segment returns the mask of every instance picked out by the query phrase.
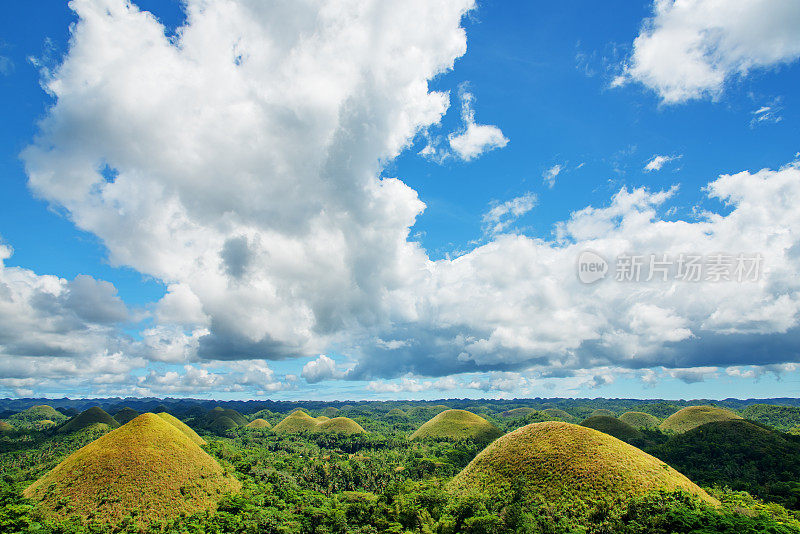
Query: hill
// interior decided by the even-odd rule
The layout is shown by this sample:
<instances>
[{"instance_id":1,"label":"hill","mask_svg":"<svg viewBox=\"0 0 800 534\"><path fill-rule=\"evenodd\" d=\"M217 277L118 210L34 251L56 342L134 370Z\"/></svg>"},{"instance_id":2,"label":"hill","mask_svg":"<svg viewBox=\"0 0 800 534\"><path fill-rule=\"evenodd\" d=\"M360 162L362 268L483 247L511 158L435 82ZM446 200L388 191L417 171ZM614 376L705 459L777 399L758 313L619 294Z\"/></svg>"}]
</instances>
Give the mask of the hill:
<instances>
[{"instance_id":1,"label":"hill","mask_svg":"<svg viewBox=\"0 0 800 534\"><path fill-rule=\"evenodd\" d=\"M682 433L709 422L715 422L742 418L730 410L713 406L704 405L702 406L693 406L684 408L675 413L670 416L659 425L660 430L667 432Z\"/></svg>"},{"instance_id":2,"label":"hill","mask_svg":"<svg viewBox=\"0 0 800 534\"><path fill-rule=\"evenodd\" d=\"M614 417L602 416L592 416L582 422L581 426L594 429L627 442L642 437L641 432L630 425Z\"/></svg>"},{"instance_id":3,"label":"hill","mask_svg":"<svg viewBox=\"0 0 800 534\"><path fill-rule=\"evenodd\" d=\"M128 407L124 407L116 412L113 417L120 425L123 425L139 416L141 414L136 410L132 409Z\"/></svg>"},{"instance_id":4,"label":"hill","mask_svg":"<svg viewBox=\"0 0 800 534\"><path fill-rule=\"evenodd\" d=\"M59 433L66 433L78 431L98 423L106 424L112 429L117 428L121 425L106 412L102 409L95 406L80 413L63 424L58 430Z\"/></svg>"},{"instance_id":5,"label":"hill","mask_svg":"<svg viewBox=\"0 0 800 534\"><path fill-rule=\"evenodd\" d=\"M51 406L42 404L33 406L21 412L11 415L8 419L17 427L23 429L42 428L41 421L52 421L53 423L60 424L69 418Z\"/></svg>"},{"instance_id":6,"label":"hill","mask_svg":"<svg viewBox=\"0 0 800 534\"><path fill-rule=\"evenodd\" d=\"M788 432L794 429L800 429L800 407L783 406L763 404L757 404L746 407L742 412L742 416L747 419L771 426L780 431Z\"/></svg>"},{"instance_id":7,"label":"hill","mask_svg":"<svg viewBox=\"0 0 800 534\"><path fill-rule=\"evenodd\" d=\"M180 514L215 508L217 503L224 493L240 491L241 484L235 479L225 474L221 466L188 437L164 419L151 413L145 413L123 426L90 443L69 456L49 472L24 490L25 497L37 501L39 508L47 518L63 519L75 514L84 520L91 518L102 523L115 524L132 512L146 522L155 521L160 522Z\"/></svg>"},{"instance_id":8,"label":"hill","mask_svg":"<svg viewBox=\"0 0 800 534\"><path fill-rule=\"evenodd\" d=\"M13 432L15 429L12 425L5 421L0 421L0 433Z\"/></svg>"},{"instance_id":9,"label":"hill","mask_svg":"<svg viewBox=\"0 0 800 534\"><path fill-rule=\"evenodd\" d=\"M176 428L189 438L192 441L198 445L206 444L206 441L197 434L193 429L177 418L166 412L156 414L161 418Z\"/></svg>"},{"instance_id":10,"label":"hill","mask_svg":"<svg viewBox=\"0 0 800 534\"><path fill-rule=\"evenodd\" d=\"M658 428L661 420L650 414L642 412L626 412L619 417L619 420L637 429L653 429Z\"/></svg>"},{"instance_id":11,"label":"hill","mask_svg":"<svg viewBox=\"0 0 800 534\"><path fill-rule=\"evenodd\" d=\"M590 413L589 418L594 417L602 416L607 417L611 417L616 418L617 414L610 410L606 409L595 409Z\"/></svg>"},{"instance_id":12,"label":"hill","mask_svg":"<svg viewBox=\"0 0 800 534\"><path fill-rule=\"evenodd\" d=\"M513 419L524 417L536 411L535 409L528 407L519 407L515 408L501 412L498 415L504 418Z\"/></svg>"},{"instance_id":13,"label":"hill","mask_svg":"<svg viewBox=\"0 0 800 534\"><path fill-rule=\"evenodd\" d=\"M289 433L312 432L316 429L317 421L304 411L300 410L295 410L273 427L273 431L279 433Z\"/></svg>"},{"instance_id":14,"label":"hill","mask_svg":"<svg viewBox=\"0 0 800 534\"><path fill-rule=\"evenodd\" d=\"M323 415L330 418L334 418L338 416L341 410L335 407L330 407L330 406L323 409L322 414Z\"/></svg>"},{"instance_id":15,"label":"hill","mask_svg":"<svg viewBox=\"0 0 800 534\"><path fill-rule=\"evenodd\" d=\"M223 420L222 424L218 422L219 419L225 417L234 423L234 427L245 426L248 422L247 418L237 411L232 409L225 409L221 407L215 407L206 415L206 425L212 427L221 427L230 428L228 422Z\"/></svg>"},{"instance_id":16,"label":"hill","mask_svg":"<svg viewBox=\"0 0 800 534\"><path fill-rule=\"evenodd\" d=\"M436 439L459 439L492 440L502 435L502 431L487 420L469 411L453 409L441 412L425 423L411 435L411 439L431 438Z\"/></svg>"},{"instance_id":17,"label":"hill","mask_svg":"<svg viewBox=\"0 0 800 534\"><path fill-rule=\"evenodd\" d=\"M698 483L705 485L726 485L736 490L744 490L763 498L778 502L785 506L796 510L800 509L800 487L794 481L800 480L800 437L779 433L742 419L729 420L707 423L683 433L671 436L667 442L653 447L648 451L685 473Z\"/></svg>"},{"instance_id":18,"label":"hill","mask_svg":"<svg viewBox=\"0 0 800 534\"><path fill-rule=\"evenodd\" d=\"M393 408L386 413L386 417L388 418L403 419L407 419L407 414L402 410L398 408Z\"/></svg>"},{"instance_id":19,"label":"hill","mask_svg":"<svg viewBox=\"0 0 800 534\"><path fill-rule=\"evenodd\" d=\"M567 412L561 409L555 408L547 408L540 411L543 415L551 420L557 421L570 422L576 421L574 417Z\"/></svg>"},{"instance_id":20,"label":"hill","mask_svg":"<svg viewBox=\"0 0 800 534\"><path fill-rule=\"evenodd\" d=\"M210 428L216 431L222 431L234 429L240 426L232 419L226 415L222 415L214 419L212 423L210 424Z\"/></svg>"},{"instance_id":21,"label":"hill","mask_svg":"<svg viewBox=\"0 0 800 534\"><path fill-rule=\"evenodd\" d=\"M454 478L449 487L452 492L462 495L477 492L492 495L510 491L519 492L522 503L544 500L555 507L569 509L579 501L616 503L657 490L683 490L707 502L716 504L715 500L683 475L657 459L626 443L596 430L562 422L531 423L496 440L480 453Z\"/></svg>"},{"instance_id":22,"label":"hill","mask_svg":"<svg viewBox=\"0 0 800 534\"><path fill-rule=\"evenodd\" d=\"M366 432L358 423L347 417L334 417L336 418L321 422L316 425L315 431L322 433L332 433L349 435L356 434L362 434Z\"/></svg>"},{"instance_id":23,"label":"hill","mask_svg":"<svg viewBox=\"0 0 800 534\"><path fill-rule=\"evenodd\" d=\"M260 418L257 418L247 424L245 428L258 429L270 429L271 427L270 423L264 419Z\"/></svg>"}]
</instances>

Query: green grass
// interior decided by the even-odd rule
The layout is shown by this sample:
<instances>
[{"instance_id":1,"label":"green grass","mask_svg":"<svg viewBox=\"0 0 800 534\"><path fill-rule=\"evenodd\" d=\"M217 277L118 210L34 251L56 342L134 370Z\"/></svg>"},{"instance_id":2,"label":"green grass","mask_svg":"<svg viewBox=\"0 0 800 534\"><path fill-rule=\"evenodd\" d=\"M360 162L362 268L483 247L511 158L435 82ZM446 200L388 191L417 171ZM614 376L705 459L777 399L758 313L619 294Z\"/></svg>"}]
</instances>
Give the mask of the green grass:
<instances>
[{"instance_id":1,"label":"green grass","mask_svg":"<svg viewBox=\"0 0 800 534\"><path fill-rule=\"evenodd\" d=\"M409 416L404 411L398 408L393 408L386 413L386 418L392 418L405 419Z\"/></svg>"},{"instance_id":2,"label":"green grass","mask_svg":"<svg viewBox=\"0 0 800 534\"><path fill-rule=\"evenodd\" d=\"M742 416L747 419L771 426L782 431L787 432L800 427L800 407L760 404L757 404L746 407L742 412Z\"/></svg>"},{"instance_id":3,"label":"green grass","mask_svg":"<svg viewBox=\"0 0 800 534\"><path fill-rule=\"evenodd\" d=\"M317 425L314 431L322 433L331 433L348 435L365 433L365 431L358 423L347 417L336 417L334 418L317 424Z\"/></svg>"},{"instance_id":4,"label":"green grass","mask_svg":"<svg viewBox=\"0 0 800 534\"><path fill-rule=\"evenodd\" d=\"M582 422L581 426L594 429L622 440L627 441L642 437L641 432L630 425L614 417L602 416L591 416Z\"/></svg>"},{"instance_id":5,"label":"green grass","mask_svg":"<svg viewBox=\"0 0 800 534\"><path fill-rule=\"evenodd\" d=\"M574 422L575 418L567 412L561 409L555 408L548 408L540 411L540 413L543 414L551 420L557 421L570 422Z\"/></svg>"},{"instance_id":6,"label":"green grass","mask_svg":"<svg viewBox=\"0 0 800 534\"><path fill-rule=\"evenodd\" d=\"M713 406L698 406L686 407L671 415L658 426L661 430L667 432L682 433L707 423L736 419L741 419L740 416L729 410Z\"/></svg>"},{"instance_id":7,"label":"green grass","mask_svg":"<svg viewBox=\"0 0 800 534\"><path fill-rule=\"evenodd\" d=\"M206 441L202 438L189 426L177 418L166 412L162 412L157 414L161 418L172 425L184 434L192 441L198 445L206 444Z\"/></svg>"},{"instance_id":8,"label":"green grass","mask_svg":"<svg viewBox=\"0 0 800 534\"><path fill-rule=\"evenodd\" d=\"M75 515L85 521L93 520L114 525L131 512L145 522L155 521L160 522L183 513L187 514L206 509L213 510L223 494L240 491L241 483L225 474L221 466L186 435L163 418L151 413L145 413L123 426L95 440L69 456L48 473L25 489L24 496L35 501L43 514L51 519L63 519Z\"/></svg>"},{"instance_id":9,"label":"green grass","mask_svg":"<svg viewBox=\"0 0 800 534\"><path fill-rule=\"evenodd\" d=\"M650 414L642 412L635 412L631 411L623 414L619 417L619 420L637 429L656 429L660 424L660 420L656 417Z\"/></svg>"},{"instance_id":10,"label":"green grass","mask_svg":"<svg viewBox=\"0 0 800 534\"><path fill-rule=\"evenodd\" d=\"M327 407L323 409L322 414L323 415L330 418L334 418L338 416L341 410L335 407Z\"/></svg>"},{"instance_id":11,"label":"green grass","mask_svg":"<svg viewBox=\"0 0 800 534\"><path fill-rule=\"evenodd\" d=\"M272 431L279 433L290 433L313 432L318 422L304 411L299 409L289 414L289 415L274 426Z\"/></svg>"},{"instance_id":12,"label":"green grass","mask_svg":"<svg viewBox=\"0 0 800 534\"><path fill-rule=\"evenodd\" d=\"M98 407L92 407L82 412L66 422L58 430L59 433L66 433L78 431L99 423L105 424L112 428L117 428L121 425L105 411Z\"/></svg>"},{"instance_id":13,"label":"green grass","mask_svg":"<svg viewBox=\"0 0 800 534\"><path fill-rule=\"evenodd\" d=\"M124 407L116 412L113 417L120 425L123 425L134 419L140 415L138 411L128 407Z\"/></svg>"},{"instance_id":14,"label":"green grass","mask_svg":"<svg viewBox=\"0 0 800 534\"><path fill-rule=\"evenodd\" d=\"M220 428L234 428L240 426L244 426L248 423L248 419L234 409L225 409L220 407L216 407L210 411L207 417L207 422L208 426ZM236 425L233 427L228 427L228 421L218 422L219 419L224 417L233 422Z\"/></svg>"},{"instance_id":15,"label":"green grass","mask_svg":"<svg viewBox=\"0 0 800 534\"><path fill-rule=\"evenodd\" d=\"M485 419L471 412L464 410L447 410L438 414L424 424L411 435L411 439L431 438L436 439L462 439L491 440L503 435L500 429Z\"/></svg>"},{"instance_id":16,"label":"green grass","mask_svg":"<svg viewBox=\"0 0 800 534\"><path fill-rule=\"evenodd\" d=\"M589 418L594 417L603 416L608 417L612 417L616 418L617 414L614 412L610 410L606 409L595 409L590 413Z\"/></svg>"},{"instance_id":17,"label":"green grass","mask_svg":"<svg viewBox=\"0 0 800 534\"><path fill-rule=\"evenodd\" d=\"M213 430L222 431L234 429L239 427L235 421L227 416L223 415L214 419L210 426Z\"/></svg>"},{"instance_id":18,"label":"green grass","mask_svg":"<svg viewBox=\"0 0 800 534\"><path fill-rule=\"evenodd\" d=\"M262 418L257 418L250 422L246 426L247 428L256 429L270 429L271 427L269 422Z\"/></svg>"},{"instance_id":19,"label":"green grass","mask_svg":"<svg viewBox=\"0 0 800 534\"><path fill-rule=\"evenodd\" d=\"M466 468L453 479L449 486L452 492L463 495L474 492L489 494L512 491L519 491L521 500L542 499L555 503L572 503L583 501L616 503L654 491L682 490L707 502L716 504L715 500L684 476L661 461L622 441L596 430L563 422L544 422L527 425L496 440L474 458Z\"/></svg>"}]
</instances>

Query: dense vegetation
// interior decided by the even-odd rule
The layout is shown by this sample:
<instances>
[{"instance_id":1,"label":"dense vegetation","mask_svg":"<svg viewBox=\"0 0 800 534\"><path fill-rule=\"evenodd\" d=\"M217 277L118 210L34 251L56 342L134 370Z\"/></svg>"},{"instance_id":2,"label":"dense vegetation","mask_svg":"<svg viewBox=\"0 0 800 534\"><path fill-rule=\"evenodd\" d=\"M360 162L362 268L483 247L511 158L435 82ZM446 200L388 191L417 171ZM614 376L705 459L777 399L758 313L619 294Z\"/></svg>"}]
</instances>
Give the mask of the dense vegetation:
<instances>
[{"instance_id":1,"label":"dense vegetation","mask_svg":"<svg viewBox=\"0 0 800 534\"><path fill-rule=\"evenodd\" d=\"M221 498L216 511L189 512L148 525L142 514L127 514L116 524L120 532L289 533L565 533L646 533L655 532L798 533L800 438L741 420L702 426L683 433L663 433L656 429L641 430L642 437L628 440L658 460L607 435L574 425L562 425L570 431L552 444L562 463L537 485L528 483L537 477L517 476L515 469L533 468L523 460L533 445L529 442L518 451L507 449L509 434L490 445L475 439L427 437L413 440L408 438L436 415L452 408L469 410L506 433L539 420L567 419L583 421L597 408L620 414L634 410L665 419L687 403L659 401L536 399L500 401L449 400L444 402L302 403L208 403L166 399L125 399L102 405L115 415L125 405L137 411L166 411L160 417L190 424L173 441L199 432L203 449L242 484L242 490ZM0 434L0 532L76 533L109 531L96 515L85 522L49 514L22 495L24 489L74 452L110 431L110 427L96 424L72 433L17 425L9 413L4 418L15 430ZM310 430L285 433L270 430L298 408L316 425L345 416L366 432L351 435ZM598 488L558 489L578 458L592 458L581 473ZM467 474L456 476L474 460L492 484L470 484L465 492ZM681 473L721 503L718 507L673 489L694 487ZM605 476L613 472L636 491L608 490L621 480ZM59 409L87 410L87 405L51 403ZM481 463L498 451L508 461ZM223 416L235 423L228 428L212 424ZM726 407L743 413L747 407L731 400ZM234 410L244 419L237 422L222 410ZM258 418L266 423L247 426Z\"/></svg>"}]
</instances>

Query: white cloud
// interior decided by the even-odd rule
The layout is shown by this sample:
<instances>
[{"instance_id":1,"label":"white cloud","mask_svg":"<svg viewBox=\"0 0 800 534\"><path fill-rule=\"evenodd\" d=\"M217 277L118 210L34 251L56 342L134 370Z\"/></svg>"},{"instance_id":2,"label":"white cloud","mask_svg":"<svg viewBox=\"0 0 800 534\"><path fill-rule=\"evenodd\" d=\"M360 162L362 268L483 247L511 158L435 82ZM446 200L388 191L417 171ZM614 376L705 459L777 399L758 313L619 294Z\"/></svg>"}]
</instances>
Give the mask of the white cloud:
<instances>
[{"instance_id":1,"label":"white cloud","mask_svg":"<svg viewBox=\"0 0 800 534\"><path fill-rule=\"evenodd\" d=\"M556 178L561 172L563 168L561 164L556 164L551 167L542 173L544 182L551 188L554 186Z\"/></svg>"},{"instance_id":2,"label":"white cloud","mask_svg":"<svg viewBox=\"0 0 800 534\"><path fill-rule=\"evenodd\" d=\"M462 89L460 92L462 105L461 117L465 127L459 132L449 134L448 139L450 147L457 156L466 161L473 159L488 151L507 146L508 140L499 128L493 125L484 125L475 123L475 113L473 108L474 96L470 93Z\"/></svg>"},{"instance_id":3,"label":"white cloud","mask_svg":"<svg viewBox=\"0 0 800 534\"><path fill-rule=\"evenodd\" d=\"M763 106L751 112L752 118L749 126L754 127L761 124L770 123L780 123L784 118L781 116L782 108L779 103L781 101L777 98L770 106Z\"/></svg>"},{"instance_id":4,"label":"white cloud","mask_svg":"<svg viewBox=\"0 0 800 534\"><path fill-rule=\"evenodd\" d=\"M331 358L325 355L320 355L318 358L307 363L302 367L301 376L309 383L315 383L331 379L341 379L345 375L344 371L337 369L336 362Z\"/></svg>"},{"instance_id":5,"label":"white cloud","mask_svg":"<svg viewBox=\"0 0 800 534\"><path fill-rule=\"evenodd\" d=\"M654 0L654 16L645 21L639 35L633 43L633 53L621 76L615 79L612 85L617 86L631 80L639 82L656 92L665 103L676 103L709 96L716 97L722 93L726 81L737 75L745 76L754 69L766 68L795 61L800 55L800 4L794 0Z\"/></svg>"},{"instance_id":6,"label":"white cloud","mask_svg":"<svg viewBox=\"0 0 800 534\"><path fill-rule=\"evenodd\" d=\"M482 215L482 219L484 232L493 235L501 233L508 229L514 222L534 208L537 202L537 198L535 194L528 192L524 194L502 203L495 203L490 210Z\"/></svg>"},{"instance_id":7,"label":"white cloud","mask_svg":"<svg viewBox=\"0 0 800 534\"><path fill-rule=\"evenodd\" d=\"M673 156L659 155L654 155L647 163L644 168L644 172L649 172L658 171L662 169L665 164L675 160L680 159L682 155Z\"/></svg>"}]
</instances>

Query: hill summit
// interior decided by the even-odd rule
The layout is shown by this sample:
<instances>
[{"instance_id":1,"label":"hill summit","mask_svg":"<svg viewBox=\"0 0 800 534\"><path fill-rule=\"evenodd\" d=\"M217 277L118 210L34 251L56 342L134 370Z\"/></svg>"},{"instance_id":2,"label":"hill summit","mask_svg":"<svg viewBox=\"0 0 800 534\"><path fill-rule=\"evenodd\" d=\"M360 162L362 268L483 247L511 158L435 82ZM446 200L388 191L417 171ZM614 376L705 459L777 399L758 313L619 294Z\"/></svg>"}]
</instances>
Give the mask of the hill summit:
<instances>
[{"instance_id":1,"label":"hill summit","mask_svg":"<svg viewBox=\"0 0 800 534\"><path fill-rule=\"evenodd\" d=\"M707 423L737 419L741 419L740 416L729 410L715 406L701 405L703 406L692 406L684 408L673 414L661 423L659 427L662 431L669 431L677 433L682 433Z\"/></svg>"},{"instance_id":2,"label":"hill summit","mask_svg":"<svg viewBox=\"0 0 800 534\"><path fill-rule=\"evenodd\" d=\"M411 439L431 438L436 439L461 439L492 440L502 435L502 431L486 419L466 410L450 409L438 414L424 424L411 435Z\"/></svg>"},{"instance_id":3,"label":"hill summit","mask_svg":"<svg viewBox=\"0 0 800 534\"><path fill-rule=\"evenodd\" d=\"M92 407L82 412L69 420L58 429L58 432L63 433L75 432L99 423L108 425L112 429L121 426L118 422L102 409L98 407Z\"/></svg>"},{"instance_id":4,"label":"hill summit","mask_svg":"<svg viewBox=\"0 0 800 534\"><path fill-rule=\"evenodd\" d=\"M300 410L295 410L273 427L273 432L284 433L316 432L325 433L336 433L350 435L350 434L365 433L364 429L357 423L351 419L346 417L337 417L330 419L325 416L321 416L314 418L304 411Z\"/></svg>"},{"instance_id":5,"label":"hill summit","mask_svg":"<svg viewBox=\"0 0 800 534\"><path fill-rule=\"evenodd\" d=\"M38 506L46 516L64 518L75 515L84 520L92 519L104 523L115 524L133 511L146 523L152 521L160 522L167 518L206 509L214 509L224 493L239 491L241 483L225 473L219 464L178 428L163 418L151 413L145 413L123 426L90 443L69 456L49 472L28 487L24 492L25 497L38 501Z\"/></svg>"},{"instance_id":6,"label":"hill summit","mask_svg":"<svg viewBox=\"0 0 800 534\"><path fill-rule=\"evenodd\" d=\"M652 491L663 490L683 490L707 502L716 504L715 500L684 476L659 460L620 440L593 429L562 422L543 422L524 426L496 440L480 453L450 484L450 490L460 494L478 491L490 494L513 488L522 492L522 500L544 499L567 506L576 500L617 502Z\"/></svg>"}]
</instances>

